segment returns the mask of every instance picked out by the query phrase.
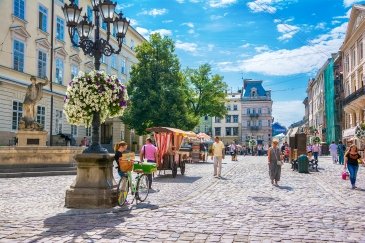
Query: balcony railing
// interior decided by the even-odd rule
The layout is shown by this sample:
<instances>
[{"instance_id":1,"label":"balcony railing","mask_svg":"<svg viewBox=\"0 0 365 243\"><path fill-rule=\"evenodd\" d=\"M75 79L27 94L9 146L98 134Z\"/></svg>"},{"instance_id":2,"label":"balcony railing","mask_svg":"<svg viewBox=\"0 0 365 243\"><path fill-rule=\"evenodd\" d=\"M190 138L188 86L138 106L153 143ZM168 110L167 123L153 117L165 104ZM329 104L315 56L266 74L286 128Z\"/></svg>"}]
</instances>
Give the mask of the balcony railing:
<instances>
[{"instance_id":1,"label":"balcony railing","mask_svg":"<svg viewBox=\"0 0 365 243\"><path fill-rule=\"evenodd\" d=\"M256 117L256 118L259 117L260 114L258 113L250 113L249 115L251 118Z\"/></svg>"},{"instance_id":2,"label":"balcony railing","mask_svg":"<svg viewBox=\"0 0 365 243\"><path fill-rule=\"evenodd\" d=\"M260 130L261 126L250 126L250 130Z\"/></svg>"},{"instance_id":3,"label":"balcony railing","mask_svg":"<svg viewBox=\"0 0 365 243\"><path fill-rule=\"evenodd\" d=\"M359 89L348 96L343 100L343 104L344 106L350 103L358 98L363 95L365 95L365 87L363 87Z\"/></svg>"}]
</instances>

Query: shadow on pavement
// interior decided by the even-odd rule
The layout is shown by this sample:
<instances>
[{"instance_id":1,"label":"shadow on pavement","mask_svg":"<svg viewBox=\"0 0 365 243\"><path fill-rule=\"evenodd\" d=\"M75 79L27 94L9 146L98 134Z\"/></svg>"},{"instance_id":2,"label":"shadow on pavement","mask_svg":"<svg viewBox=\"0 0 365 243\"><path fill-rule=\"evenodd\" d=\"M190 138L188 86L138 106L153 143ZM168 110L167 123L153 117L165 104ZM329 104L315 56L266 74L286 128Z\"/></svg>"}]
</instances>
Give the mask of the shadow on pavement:
<instances>
[{"instance_id":1,"label":"shadow on pavement","mask_svg":"<svg viewBox=\"0 0 365 243\"><path fill-rule=\"evenodd\" d=\"M167 174L165 175L160 175L156 177L153 178L153 181L161 183L167 182L165 183L193 183L198 180L202 178L201 176L185 176L177 175L174 179L171 174Z\"/></svg>"},{"instance_id":2,"label":"shadow on pavement","mask_svg":"<svg viewBox=\"0 0 365 243\"><path fill-rule=\"evenodd\" d=\"M98 231L104 231L97 236L107 239L114 239L125 235L122 231L114 227L124 222L126 218L130 218L134 217L130 210L117 210L113 209L93 209L95 210L87 209L84 210L80 209L72 209L64 213L58 214L55 216L50 217L44 220L44 226L47 230L39 234L37 239L32 240L31 242L37 242L45 238L61 237L68 238L70 242L77 238L81 237L85 239L98 240L98 238L93 238L93 234L88 234L89 230L93 232Z\"/></svg>"},{"instance_id":3,"label":"shadow on pavement","mask_svg":"<svg viewBox=\"0 0 365 243\"><path fill-rule=\"evenodd\" d=\"M277 188L282 189L282 190L293 191L293 188L289 186L279 186L281 185L277 186Z\"/></svg>"}]
</instances>

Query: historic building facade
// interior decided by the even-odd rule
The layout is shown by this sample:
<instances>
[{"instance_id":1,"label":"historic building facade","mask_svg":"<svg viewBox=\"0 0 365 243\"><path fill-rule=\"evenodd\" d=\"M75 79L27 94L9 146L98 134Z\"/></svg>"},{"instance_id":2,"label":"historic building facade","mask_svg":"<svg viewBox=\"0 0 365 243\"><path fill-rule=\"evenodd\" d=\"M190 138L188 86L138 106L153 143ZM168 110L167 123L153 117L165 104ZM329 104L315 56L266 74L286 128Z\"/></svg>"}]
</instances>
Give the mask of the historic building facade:
<instances>
[{"instance_id":1,"label":"historic building facade","mask_svg":"<svg viewBox=\"0 0 365 243\"><path fill-rule=\"evenodd\" d=\"M262 84L263 81L248 80L244 80L243 87L243 92L241 96L241 105L242 109L241 118L242 118L241 125L241 142L247 142L251 139L255 139L258 144L267 145L271 143L272 137L272 123L273 119L272 114L272 106L273 102L271 98L271 90L265 90Z\"/></svg>"},{"instance_id":2,"label":"historic building facade","mask_svg":"<svg viewBox=\"0 0 365 243\"><path fill-rule=\"evenodd\" d=\"M241 93L228 93L226 99L225 105L227 109L227 113L225 117L222 118L218 117L213 117L212 126L213 136L219 136L225 144L229 144L233 142L240 143L241 133Z\"/></svg>"},{"instance_id":3,"label":"historic building facade","mask_svg":"<svg viewBox=\"0 0 365 243\"><path fill-rule=\"evenodd\" d=\"M65 0L11 0L7 1L0 1L0 11L2 23L0 27L0 33L3 33L0 48L0 108L1 112L0 121L0 145L6 145L11 144L18 127L18 122L22 116L22 103L24 99L26 87L30 84L30 78L33 74L40 81L50 80L51 85L45 86L43 98L37 106L37 121L43 124L49 136L48 141L49 146L52 136L53 145L57 145L57 134L70 134L79 142L85 136L90 138L91 130L84 127L79 127L68 124L63 111L63 101L68 83L80 71L88 72L94 69L93 58L84 55L81 49L72 45L67 29L66 22L62 9ZM137 62L134 49L138 45L145 41L144 37L130 26L127 33L121 54L102 58L101 69L120 78L122 82L126 82L129 78L131 66ZM110 145L122 139L131 140L138 140L138 138L131 138L131 133L127 132L119 118L107 120L101 127L101 144ZM91 22L93 19L91 1L79 0L78 4L84 9L82 15L87 14ZM101 37L106 37L106 25L101 25ZM111 43L117 47L117 39L111 36ZM78 41L77 35L74 41Z\"/></svg>"},{"instance_id":4,"label":"historic building facade","mask_svg":"<svg viewBox=\"0 0 365 243\"><path fill-rule=\"evenodd\" d=\"M364 52L365 30L365 5L354 5L351 11L349 23L347 28L346 35L344 42L340 49L342 53L343 73L343 85L344 91L343 108L345 113L344 116L344 122L343 139L347 141L354 140L355 128L358 124L365 122L365 82L364 78L365 64ZM356 142L360 144L360 141Z\"/></svg>"}]
</instances>

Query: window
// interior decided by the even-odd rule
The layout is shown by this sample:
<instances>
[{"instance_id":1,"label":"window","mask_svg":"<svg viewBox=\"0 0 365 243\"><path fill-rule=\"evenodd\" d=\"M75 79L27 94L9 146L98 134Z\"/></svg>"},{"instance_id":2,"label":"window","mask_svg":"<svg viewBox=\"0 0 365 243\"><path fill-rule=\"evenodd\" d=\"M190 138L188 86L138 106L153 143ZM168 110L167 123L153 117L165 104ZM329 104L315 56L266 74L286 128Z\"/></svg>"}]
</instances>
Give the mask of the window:
<instances>
[{"instance_id":1,"label":"window","mask_svg":"<svg viewBox=\"0 0 365 243\"><path fill-rule=\"evenodd\" d=\"M231 127L226 127L225 131L226 129L226 136L232 136L232 131Z\"/></svg>"},{"instance_id":2,"label":"window","mask_svg":"<svg viewBox=\"0 0 365 243\"><path fill-rule=\"evenodd\" d=\"M262 120L259 120L258 122L258 126L261 127L262 127Z\"/></svg>"},{"instance_id":3,"label":"window","mask_svg":"<svg viewBox=\"0 0 365 243\"><path fill-rule=\"evenodd\" d=\"M221 127L215 127L215 136L221 136Z\"/></svg>"},{"instance_id":4,"label":"window","mask_svg":"<svg viewBox=\"0 0 365 243\"><path fill-rule=\"evenodd\" d=\"M348 73L349 71L349 64L350 60L349 55L348 53L345 57L345 72Z\"/></svg>"},{"instance_id":5,"label":"window","mask_svg":"<svg viewBox=\"0 0 365 243\"><path fill-rule=\"evenodd\" d=\"M238 136L238 127L233 127L233 136Z\"/></svg>"},{"instance_id":6,"label":"window","mask_svg":"<svg viewBox=\"0 0 365 243\"><path fill-rule=\"evenodd\" d=\"M61 110L56 110L55 113L56 111L56 116L55 129L55 133L57 134L62 133L63 123L63 114Z\"/></svg>"},{"instance_id":7,"label":"window","mask_svg":"<svg viewBox=\"0 0 365 243\"><path fill-rule=\"evenodd\" d=\"M64 41L64 20L58 17L57 18L56 23L57 21L56 30L56 38L59 40Z\"/></svg>"},{"instance_id":8,"label":"window","mask_svg":"<svg viewBox=\"0 0 365 243\"><path fill-rule=\"evenodd\" d=\"M215 117L215 123L220 123L221 122L221 118L217 117Z\"/></svg>"},{"instance_id":9,"label":"window","mask_svg":"<svg viewBox=\"0 0 365 243\"><path fill-rule=\"evenodd\" d=\"M130 46L131 50L134 50L135 46L134 40L131 39L131 43Z\"/></svg>"},{"instance_id":10,"label":"window","mask_svg":"<svg viewBox=\"0 0 365 243\"><path fill-rule=\"evenodd\" d=\"M79 69L77 65L71 65L71 79L72 79L78 75Z\"/></svg>"},{"instance_id":11,"label":"window","mask_svg":"<svg viewBox=\"0 0 365 243\"><path fill-rule=\"evenodd\" d=\"M238 106L237 105L233 105L233 110L236 111L238 110Z\"/></svg>"},{"instance_id":12,"label":"window","mask_svg":"<svg viewBox=\"0 0 365 243\"><path fill-rule=\"evenodd\" d=\"M271 114L271 111L269 107L268 110L268 114Z\"/></svg>"},{"instance_id":13,"label":"window","mask_svg":"<svg viewBox=\"0 0 365 243\"><path fill-rule=\"evenodd\" d=\"M121 73L124 74L126 73L126 61L123 57L121 64Z\"/></svg>"},{"instance_id":14,"label":"window","mask_svg":"<svg viewBox=\"0 0 365 243\"><path fill-rule=\"evenodd\" d=\"M18 71L23 72L24 70L24 43L20 41L16 40L14 40L13 43L13 68Z\"/></svg>"},{"instance_id":15,"label":"window","mask_svg":"<svg viewBox=\"0 0 365 243\"><path fill-rule=\"evenodd\" d=\"M63 84L63 79L64 67L64 63L62 59L58 58L56 58L56 83L61 84Z\"/></svg>"},{"instance_id":16,"label":"window","mask_svg":"<svg viewBox=\"0 0 365 243\"><path fill-rule=\"evenodd\" d=\"M229 112L231 110L231 106L229 105L227 105L226 108Z\"/></svg>"},{"instance_id":17,"label":"window","mask_svg":"<svg viewBox=\"0 0 365 243\"><path fill-rule=\"evenodd\" d=\"M13 100L13 105L12 122L12 128L13 130L17 130L18 129L18 125L20 120L22 116L22 102L14 101Z\"/></svg>"},{"instance_id":18,"label":"window","mask_svg":"<svg viewBox=\"0 0 365 243\"><path fill-rule=\"evenodd\" d=\"M352 71L353 69L356 65L356 54L355 47L352 47L351 50L351 67Z\"/></svg>"},{"instance_id":19,"label":"window","mask_svg":"<svg viewBox=\"0 0 365 243\"><path fill-rule=\"evenodd\" d=\"M231 123L231 116L227 115L226 116L226 123Z\"/></svg>"},{"instance_id":20,"label":"window","mask_svg":"<svg viewBox=\"0 0 365 243\"><path fill-rule=\"evenodd\" d=\"M250 108L247 108L247 114L250 114Z\"/></svg>"},{"instance_id":21,"label":"window","mask_svg":"<svg viewBox=\"0 0 365 243\"><path fill-rule=\"evenodd\" d=\"M88 20L89 22L93 22L93 10L91 6L87 6L87 14Z\"/></svg>"},{"instance_id":22,"label":"window","mask_svg":"<svg viewBox=\"0 0 365 243\"><path fill-rule=\"evenodd\" d=\"M206 122L208 120L208 116L205 116L204 119Z\"/></svg>"},{"instance_id":23,"label":"window","mask_svg":"<svg viewBox=\"0 0 365 243\"><path fill-rule=\"evenodd\" d=\"M360 62L363 58L363 41L361 38L358 42L357 50L358 54L358 63L360 63Z\"/></svg>"},{"instance_id":24,"label":"window","mask_svg":"<svg viewBox=\"0 0 365 243\"><path fill-rule=\"evenodd\" d=\"M87 127L86 130L86 136L89 136L90 138L91 134L91 127Z\"/></svg>"},{"instance_id":25,"label":"window","mask_svg":"<svg viewBox=\"0 0 365 243\"><path fill-rule=\"evenodd\" d=\"M247 127L250 127L251 124L250 121L247 121Z\"/></svg>"},{"instance_id":26,"label":"window","mask_svg":"<svg viewBox=\"0 0 365 243\"><path fill-rule=\"evenodd\" d=\"M271 120L268 120L268 127L272 126L271 125Z\"/></svg>"},{"instance_id":27,"label":"window","mask_svg":"<svg viewBox=\"0 0 365 243\"><path fill-rule=\"evenodd\" d=\"M45 126L45 107L43 106L37 106L37 116L36 121L44 126Z\"/></svg>"},{"instance_id":28,"label":"window","mask_svg":"<svg viewBox=\"0 0 365 243\"><path fill-rule=\"evenodd\" d=\"M117 68L116 57L116 55L112 55L111 58L111 67L115 69Z\"/></svg>"},{"instance_id":29,"label":"window","mask_svg":"<svg viewBox=\"0 0 365 243\"><path fill-rule=\"evenodd\" d=\"M47 32L47 15L48 9L41 5L39 7L39 23L38 28L45 32Z\"/></svg>"},{"instance_id":30,"label":"window","mask_svg":"<svg viewBox=\"0 0 365 243\"><path fill-rule=\"evenodd\" d=\"M256 114L256 111L254 107L252 110L252 114Z\"/></svg>"},{"instance_id":31,"label":"window","mask_svg":"<svg viewBox=\"0 0 365 243\"><path fill-rule=\"evenodd\" d=\"M77 136L77 126L75 125L71 125L71 135L75 137Z\"/></svg>"},{"instance_id":32,"label":"window","mask_svg":"<svg viewBox=\"0 0 365 243\"><path fill-rule=\"evenodd\" d=\"M258 108L258 114L261 114L262 113L262 109L260 108Z\"/></svg>"},{"instance_id":33,"label":"window","mask_svg":"<svg viewBox=\"0 0 365 243\"><path fill-rule=\"evenodd\" d=\"M238 123L238 115L233 115L233 123Z\"/></svg>"},{"instance_id":34,"label":"window","mask_svg":"<svg viewBox=\"0 0 365 243\"><path fill-rule=\"evenodd\" d=\"M47 77L46 76L46 71L47 55L46 53L42 51L38 51L38 77L43 78Z\"/></svg>"},{"instance_id":35,"label":"window","mask_svg":"<svg viewBox=\"0 0 365 243\"><path fill-rule=\"evenodd\" d=\"M75 31L75 32L72 39L73 39L73 41L75 44L72 43L73 47L76 47L77 49L77 44L79 44L79 36L77 31Z\"/></svg>"},{"instance_id":36,"label":"window","mask_svg":"<svg viewBox=\"0 0 365 243\"><path fill-rule=\"evenodd\" d=\"M25 0L14 0L13 5L13 14L17 17L21 19L25 20Z\"/></svg>"}]
</instances>

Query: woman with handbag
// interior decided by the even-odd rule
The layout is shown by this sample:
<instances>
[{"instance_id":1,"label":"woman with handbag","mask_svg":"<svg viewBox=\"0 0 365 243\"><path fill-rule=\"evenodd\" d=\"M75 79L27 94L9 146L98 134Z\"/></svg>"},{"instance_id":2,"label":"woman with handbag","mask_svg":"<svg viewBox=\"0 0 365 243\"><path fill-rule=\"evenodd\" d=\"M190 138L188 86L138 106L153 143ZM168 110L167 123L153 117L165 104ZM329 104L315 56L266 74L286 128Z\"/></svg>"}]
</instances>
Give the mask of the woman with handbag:
<instances>
[{"instance_id":1,"label":"woman with handbag","mask_svg":"<svg viewBox=\"0 0 365 243\"><path fill-rule=\"evenodd\" d=\"M359 167L359 159L361 162L361 156L358 152L358 150L355 144L352 144L349 149L346 153L345 155L344 168L345 170L348 169L350 176L350 180L352 188L352 189L356 189L357 188L355 184L356 184L356 180L357 174Z\"/></svg>"},{"instance_id":2,"label":"woman with handbag","mask_svg":"<svg viewBox=\"0 0 365 243\"><path fill-rule=\"evenodd\" d=\"M282 160L282 156L280 152L280 150L278 146L278 142L279 141L275 140L272 142L272 146L268 151L268 157L269 173L272 185L277 186L278 186L278 182L280 181L281 171L281 167L283 164Z\"/></svg>"}]
</instances>

